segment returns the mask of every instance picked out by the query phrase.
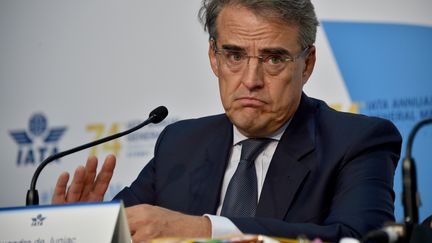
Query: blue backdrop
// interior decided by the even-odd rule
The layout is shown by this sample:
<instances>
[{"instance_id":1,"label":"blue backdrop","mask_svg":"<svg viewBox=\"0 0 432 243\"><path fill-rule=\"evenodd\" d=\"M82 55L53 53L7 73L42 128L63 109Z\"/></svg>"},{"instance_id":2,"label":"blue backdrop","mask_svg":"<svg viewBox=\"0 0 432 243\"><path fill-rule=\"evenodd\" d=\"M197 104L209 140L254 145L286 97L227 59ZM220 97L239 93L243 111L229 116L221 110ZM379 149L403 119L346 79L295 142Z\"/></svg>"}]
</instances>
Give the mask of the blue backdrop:
<instances>
[{"instance_id":1,"label":"blue backdrop","mask_svg":"<svg viewBox=\"0 0 432 243\"><path fill-rule=\"evenodd\" d=\"M431 63L432 53L432 27L411 25L394 24L345 22L323 21L323 26L350 96L354 102L359 104L359 113L386 118L393 121L399 129L404 139L402 157L405 156L406 140L410 131L416 122L427 117L432 117L432 67ZM414 144L413 155L417 163L419 189L422 201L420 212L420 219L432 214L432 195L430 187L432 183L432 158L431 153L432 145L432 128L427 127L419 131ZM400 159L395 177L396 205L396 213L397 221L403 221L403 210L401 200L402 176Z\"/></svg>"}]
</instances>

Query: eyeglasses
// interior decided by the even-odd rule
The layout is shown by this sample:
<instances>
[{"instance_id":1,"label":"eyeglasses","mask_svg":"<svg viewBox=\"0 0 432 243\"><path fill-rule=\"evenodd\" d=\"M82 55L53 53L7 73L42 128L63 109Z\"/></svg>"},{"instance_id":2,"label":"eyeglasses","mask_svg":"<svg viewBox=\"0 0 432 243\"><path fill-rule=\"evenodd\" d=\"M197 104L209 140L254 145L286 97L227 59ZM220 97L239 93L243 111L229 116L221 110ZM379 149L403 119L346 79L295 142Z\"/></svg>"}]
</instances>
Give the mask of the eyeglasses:
<instances>
[{"instance_id":1,"label":"eyeglasses","mask_svg":"<svg viewBox=\"0 0 432 243\"><path fill-rule=\"evenodd\" d=\"M310 48L308 47L304 49L301 53L294 57L286 54L272 53L264 54L256 56L251 55L247 55L245 51L240 50L222 49L218 49L215 40L213 40L213 48L215 53L221 56L221 61L233 72L237 72L243 70L247 63L248 65L251 58L257 58L260 63L262 63L265 72L271 75L276 75L280 73L287 67L288 63L293 62L306 55L306 54Z\"/></svg>"}]
</instances>

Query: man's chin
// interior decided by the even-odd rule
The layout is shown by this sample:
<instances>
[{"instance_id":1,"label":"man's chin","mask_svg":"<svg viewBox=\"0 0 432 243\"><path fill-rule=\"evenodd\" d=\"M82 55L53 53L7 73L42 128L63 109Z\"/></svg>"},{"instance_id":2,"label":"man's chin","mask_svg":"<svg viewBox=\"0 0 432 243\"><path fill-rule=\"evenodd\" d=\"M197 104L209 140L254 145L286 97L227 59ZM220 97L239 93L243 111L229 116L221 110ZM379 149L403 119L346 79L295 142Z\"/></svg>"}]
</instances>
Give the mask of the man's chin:
<instances>
[{"instance_id":1,"label":"man's chin","mask_svg":"<svg viewBox=\"0 0 432 243\"><path fill-rule=\"evenodd\" d=\"M244 111L233 114L226 113L231 121L242 134L248 137L265 137L271 134L278 129L275 124L271 117L266 117L261 113L251 112L247 112Z\"/></svg>"},{"instance_id":2,"label":"man's chin","mask_svg":"<svg viewBox=\"0 0 432 243\"><path fill-rule=\"evenodd\" d=\"M261 118L262 120L262 112L261 110L254 107L242 107L231 111L227 111L226 113L232 122L237 126L253 126L253 124L257 122L257 120Z\"/></svg>"},{"instance_id":3,"label":"man's chin","mask_svg":"<svg viewBox=\"0 0 432 243\"><path fill-rule=\"evenodd\" d=\"M262 116L265 112L263 106L260 106L250 105L248 106L241 106L235 109L236 110L232 112L235 113L237 113L238 116L244 117L244 119L248 119L253 120L257 119Z\"/></svg>"}]
</instances>

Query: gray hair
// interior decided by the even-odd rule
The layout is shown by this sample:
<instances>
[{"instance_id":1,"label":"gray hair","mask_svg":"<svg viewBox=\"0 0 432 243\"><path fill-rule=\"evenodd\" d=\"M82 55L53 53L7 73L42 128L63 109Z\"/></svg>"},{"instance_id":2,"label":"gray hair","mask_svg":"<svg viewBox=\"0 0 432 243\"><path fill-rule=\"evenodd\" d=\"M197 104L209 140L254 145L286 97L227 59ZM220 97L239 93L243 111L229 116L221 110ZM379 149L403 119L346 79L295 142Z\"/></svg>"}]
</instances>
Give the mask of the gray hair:
<instances>
[{"instance_id":1,"label":"gray hair","mask_svg":"<svg viewBox=\"0 0 432 243\"><path fill-rule=\"evenodd\" d=\"M302 48L307 48L315 43L317 28L319 24L312 4L310 0L203 0L198 14L200 21L204 26L204 30L208 31L210 38L217 39L216 20L219 14L225 6L231 5L238 5L246 7L258 15L265 17L273 18L275 17L280 19L288 24L293 24L299 27L300 36L298 41Z\"/></svg>"}]
</instances>

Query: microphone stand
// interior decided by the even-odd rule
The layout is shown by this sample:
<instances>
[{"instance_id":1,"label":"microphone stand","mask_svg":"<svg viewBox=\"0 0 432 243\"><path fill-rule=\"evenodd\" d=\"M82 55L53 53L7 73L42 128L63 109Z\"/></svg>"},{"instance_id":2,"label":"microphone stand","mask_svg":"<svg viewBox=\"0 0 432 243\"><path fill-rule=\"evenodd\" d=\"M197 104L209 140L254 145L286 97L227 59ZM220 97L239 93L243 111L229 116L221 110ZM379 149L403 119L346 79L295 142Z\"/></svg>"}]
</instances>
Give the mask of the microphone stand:
<instances>
[{"instance_id":1,"label":"microphone stand","mask_svg":"<svg viewBox=\"0 0 432 243\"><path fill-rule=\"evenodd\" d=\"M407 142L406 151L406 155L403 161L402 167L403 185L403 196L404 216L405 216L404 220L406 228L406 238L408 241L411 237L412 232L415 225L418 224L419 218L419 214L418 210L420 206L420 196L417 189L417 180L416 167L415 162L412 156L412 148L415 137L420 128L428 124L432 124L432 118L428 118L420 121L414 127L411 131L408 138Z\"/></svg>"},{"instance_id":2,"label":"microphone stand","mask_svg":"<svg viewBox=\"0 0 432 243\"><path fill-rule=\"evenodd\" d=\"M364 236L361 242L364 243L370 242L391 243L407 243L432 242L432 233L430 229L418 224L419 218L418 209L420 205L420 196L417 189L417 179L415 162L411 154L414 139L420 128L428 124L432 124L432 118L428 118L420 121L413 128L409 134L406 149L406 155L402 163L403 196L402 200L404 208L404 224L391 224L387 225L382 229L372 231Z\"/></svg>"},{"instance_id":3,"label":"microphone stand","mask_svg":"<svg viewBox=\"0 0 432 243\"><path fill-rule=\"evenodd\" d=\"M31 181L30 188L27 192L26 201L26 206L33 205L39 205L39 197L38 192L36 189L36 183L39 176L44 167L51 162L58 159L68 155L106 142L123 136L133 132L137 130L150 123L158 123L162 121L168 114L167 108L163 106L159 106L151 112L148 119L136 126L128 130L91 142L56 154L50 156L43 161L37 168L33 176Z\"/></svg>"}]
</instances>

